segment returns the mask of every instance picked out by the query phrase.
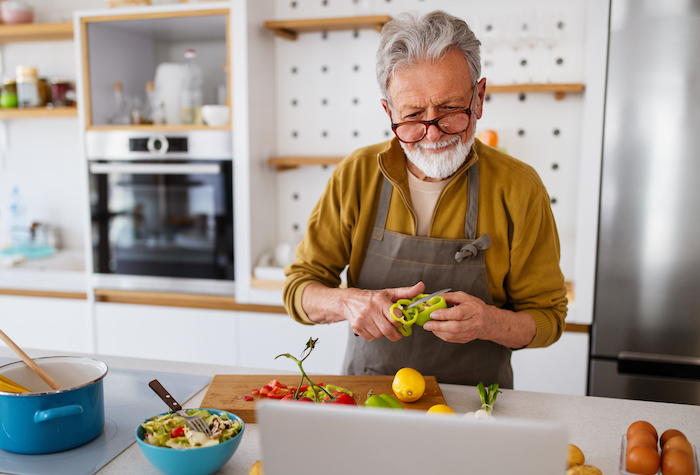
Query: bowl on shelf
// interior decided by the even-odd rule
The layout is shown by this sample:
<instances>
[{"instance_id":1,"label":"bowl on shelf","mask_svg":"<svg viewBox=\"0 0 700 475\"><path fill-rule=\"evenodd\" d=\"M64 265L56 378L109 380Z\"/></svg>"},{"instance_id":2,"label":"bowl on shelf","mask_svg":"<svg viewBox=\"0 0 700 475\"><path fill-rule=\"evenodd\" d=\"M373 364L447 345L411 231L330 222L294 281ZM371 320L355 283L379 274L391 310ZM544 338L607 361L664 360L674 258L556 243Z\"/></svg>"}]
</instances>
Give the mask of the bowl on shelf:
<instances>
[{"instance_id":1,"label":"bowl on shelf","mask_svg":"<svg viewBox=\"0 0 700 475\"><path fill-rule=\"evenodd\" d=\"M229 124L230 108L226 105L204 105L201 109L202 118L207 125L212 126L224 126Z\"/></svg>"},{"instance_id":2,"label":"bowl on shelf","mask_svg":"<svg viewBox=\"0 0 700 475\"><path fill-rule=\"evenodd\" d=\"M241 427L238 433L230 439L220 444L204 447L199 447L184 449L178 449L151 445L145 441L145 430L140 424L135 432L138 444L146 457L155 467L167 475L207 475L215 472L224 466L233 456L240 444L244 432L245 426L241 418L230 412L206 408L210 413L220 415L226 413L229 419L240 422Z\"/></svg>"},{"instance_id":3,"label":"bowl on shelf","mask_svg":"<svg viewBox=\"0 0 700 475\"><path fill-rule=\"evenodd\" d=\"M32 23L34 19L34 12L32 7L22 2L13 0L5 0L0 3L0 18L4 24L17 24Z\"/></svg>"}]
</instances>

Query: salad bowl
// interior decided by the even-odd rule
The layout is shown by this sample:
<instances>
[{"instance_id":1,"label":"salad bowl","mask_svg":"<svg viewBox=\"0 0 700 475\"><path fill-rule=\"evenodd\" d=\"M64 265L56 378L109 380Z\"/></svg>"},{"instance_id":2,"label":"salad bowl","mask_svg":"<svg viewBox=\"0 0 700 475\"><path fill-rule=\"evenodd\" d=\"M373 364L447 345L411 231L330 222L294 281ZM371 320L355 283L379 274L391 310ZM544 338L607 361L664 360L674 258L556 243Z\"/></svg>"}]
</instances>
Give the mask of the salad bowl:
<instances>
[{"instance_id":1,"label":"salad bowl","mask_svg":"<svg viewBox=\"0 0 700 475\"><path fill-rule=\"evenodd\" d=\"M135 432L136 438L139 446L146 457L154 466L167 475L207 475L215 472L224 466L233 456L240 444L245 429L245 425L241 418L234 414L226 411L204 408L200 408L220 416L225 413L231 421L239 421L241 425L237 434L230 439L216 445L190 448L174 448L152 445L145 441L146 431L140 424ZM167 415L167 411L159 416Z\"/></svg>"}]
</instances>

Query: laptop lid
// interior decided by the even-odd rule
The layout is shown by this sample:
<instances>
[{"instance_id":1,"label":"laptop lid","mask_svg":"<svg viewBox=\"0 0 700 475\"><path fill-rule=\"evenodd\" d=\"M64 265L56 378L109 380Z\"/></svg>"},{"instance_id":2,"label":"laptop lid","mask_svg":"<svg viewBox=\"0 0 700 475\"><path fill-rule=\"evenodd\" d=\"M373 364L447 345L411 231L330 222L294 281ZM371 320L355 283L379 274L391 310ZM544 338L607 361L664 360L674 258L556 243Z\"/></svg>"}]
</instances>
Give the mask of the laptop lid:
<instances>
[{"instance_id":1,"label":"laptop lid","mask_svg":"<svg viewBox=\"0 0 700 475\"><path fill-rule=\"evenodd\" d=\"M319 473L330 473L334 475L401 474L475 474L562 475L566 470L568 436L564 426L557 422L496 417L489 420L468 419L461 415L454 416L431 414L421 412L288 402L267 401L260 403L257 410L265 475L281 475Z\"/></svg>"}]
</instances>

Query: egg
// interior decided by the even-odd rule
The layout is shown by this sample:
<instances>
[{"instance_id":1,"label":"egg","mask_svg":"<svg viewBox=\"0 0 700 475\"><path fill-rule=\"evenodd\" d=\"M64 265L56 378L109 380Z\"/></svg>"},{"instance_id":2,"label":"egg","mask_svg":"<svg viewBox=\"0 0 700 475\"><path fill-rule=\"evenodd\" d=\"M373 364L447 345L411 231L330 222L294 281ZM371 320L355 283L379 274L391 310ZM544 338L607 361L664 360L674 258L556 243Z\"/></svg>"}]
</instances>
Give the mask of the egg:
<instances>
[{"instance_id":1,"label":"egg","mask_svg":"<svg viewBox=\"0 0 700 475\"><path fill-rule=\"evenodd\" d=\"M659 439L659 446L663 447L670 438L678 435L682 437L686 437L684 433L678 430L674 429L668 429L667 431L666 429Z\"/></svg>"},{"instance_id":2,"label":"egg","mask_svg":"<svg viewBox=\"0 0 700 475\"><path fill-rule=\"evenodd\" d=\"M644 431L649 433L653 436L655 440L658 440L658 434L656 430L653 425L646 421L641 420L632 423L629 427L627 431L627 438L629 439L630 435L636 432L640 431Z\"/></svg>"},{"instance_id":3,"label":"egg","mask_svg":"<svg viewBox=\"0 0 700 475\"><path fill-rule=\"evenodd\" d=\"M684 452L677 449L667 449L663 456L662 467L662 475L694 475L694 464L693 459Z\"/></svg>"},{"instance_id":4,"label":"egg","mask_svg":"<svg viewBox=\"0 0 700 475\"><path fill-rule=\"evenodd\" d=\"M684 436L676 436L671 438L663 445L662 450L662 454L671 449L679 450L687 454L688 456L693 457L693 449L691 444L687 440Z\"/></svg>"},{"instance_id":5,"label":"egg","mask_svg":"<svg viewBox=\"0 0 700 475\"><path fill-rule=\"evenodd\" d=\"M639 445L629 450L626 456L626 470L632 473L642 475L655 475L659 469L660 463L660 459L657 448L645 445Z\"/></svg>"},{"instance_id":6,"label":"egg","mask_svg":"<svg viewBox=\"0 0 700 475\"><path fill-rule=\"evenodd\" d=\"M648 432L644 431L639 431L630 435L627 441L627 454L633 448L640 445L644 445L657 449L657 443L653 435Z\"/></svg>"}]
</instances>

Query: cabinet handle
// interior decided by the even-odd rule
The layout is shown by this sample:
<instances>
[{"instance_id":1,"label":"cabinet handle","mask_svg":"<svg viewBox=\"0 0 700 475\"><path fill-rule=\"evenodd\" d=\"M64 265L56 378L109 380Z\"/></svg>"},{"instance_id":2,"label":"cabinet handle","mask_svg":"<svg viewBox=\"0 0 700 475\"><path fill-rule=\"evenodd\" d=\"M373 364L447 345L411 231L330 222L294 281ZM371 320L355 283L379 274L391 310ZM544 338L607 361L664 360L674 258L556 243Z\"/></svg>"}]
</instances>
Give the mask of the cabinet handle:
<instances>
[{"instance_id":1,"label":"cabinet handle","mask_svg":"<svg viewBox=\"0 0 700 475\"><path fill-rule=\"evenodd\" d=\"M188 175L199 174L206 175L215 175L221 173L221 166L214 164L154 164L146 163L142 164L134 163L125 164L117 163L90 163L89 168L90 172L94 174L109 174L113 173L130 174L155 174Z\"/></svg>"}]
</instances>

